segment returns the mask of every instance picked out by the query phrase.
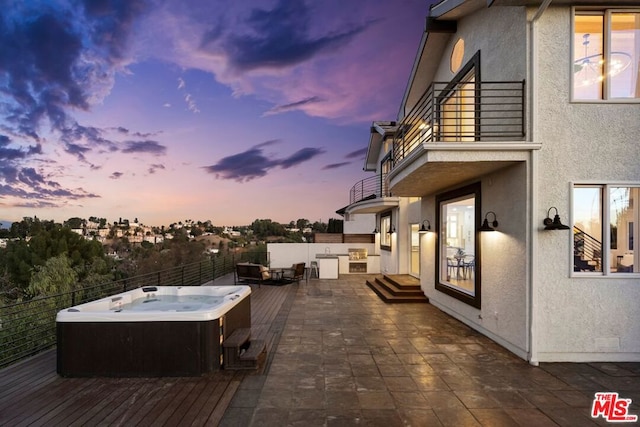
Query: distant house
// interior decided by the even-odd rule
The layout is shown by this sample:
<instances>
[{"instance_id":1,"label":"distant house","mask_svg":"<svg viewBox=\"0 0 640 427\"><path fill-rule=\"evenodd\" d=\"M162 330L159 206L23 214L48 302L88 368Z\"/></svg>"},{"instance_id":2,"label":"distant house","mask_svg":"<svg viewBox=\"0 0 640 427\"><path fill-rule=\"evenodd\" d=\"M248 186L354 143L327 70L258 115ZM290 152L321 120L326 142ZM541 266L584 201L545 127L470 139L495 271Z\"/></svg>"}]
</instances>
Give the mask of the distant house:
<instances>
[{"instance_id":1,"label":"distant house","mask_svg":"<svg viewBox=\"0 0 640 427\"><path fill-rule=\"evenodd\" d=\"M241 232L225 226L222 232L223 236L225 234L231 237L239 237L241 236Z\"/></svg>"},{"instance_id":2,"label":"distant house","mask_svg":"<svg viewBox=\"0 0 640 427\"><path fill-rule=\"evenodd\" d=\"M415 275L432 304L534 364L547 361L640 361L640 251L634 247L640 240L640 143L640 9L636 1L600 2L560 2L445 0L432 6L397 118L373 122L364 167L375 175L353 189L351 203L344 210L346 228L350 217L374 218L382 272Z\"/></svg>"},{"instance_id":3,"label":"distant house","mask_svg":"<svg viewBox=\"0 0 640 427\"><path fill-rule=\"evenodd\" d=\"M163 242L164 241L164 237L161 235L151 234L153 235L146 235L143 240L154 244L158 244Z\"/></svg>"}]
</instances>

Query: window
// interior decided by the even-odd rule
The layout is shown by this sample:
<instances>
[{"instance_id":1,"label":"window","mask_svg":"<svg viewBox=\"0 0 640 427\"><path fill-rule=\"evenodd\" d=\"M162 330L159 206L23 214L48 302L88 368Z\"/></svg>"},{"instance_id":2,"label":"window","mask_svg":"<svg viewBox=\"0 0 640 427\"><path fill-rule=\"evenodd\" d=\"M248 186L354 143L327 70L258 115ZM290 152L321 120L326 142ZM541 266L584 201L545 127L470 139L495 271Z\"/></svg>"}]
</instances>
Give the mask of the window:
<instances>
[{"instance_id":1,"label":"window","mask_svg":"<svg viewBox=\"0 0 640 427\"><path fill-rule=\"evenodd\" d=\"M460 38L455 44L452 50L450 58L450 69L452 73L456 73L462 65L462 61L464 56L465 44L464 39Z\"/></svg>"},{"instance_id":2,"label":"window","mask_svg":"<svg viewBox=\"0 0 640 427\"><path fill-rule=\"evenodd\" d=\"M436 271L436 289L475 307L480 308L480 287L479 248L476 228L480 221L480 184L478 183L440 195L436 198L438 209L436 221L438 225L439 235L437 250L438 267Z\"/></svg>"},{"instance_id":3,"label":"window","mask_svg":"<svg viewBox=\"0 0 640 427\"><path fill-rule=\"evenodd\" d=\"M391 213L382 214L380 221L380 245L381 249L391 251L391 234L390 232L392 224L391 219Z\"/></svg>"},{"instance_id":4,"label":"window","mask_svg":"<svg viewBox=\"0 0 640 427\"><path fill-rule=\"evenodd\" d=\"M575 185L573 191L573 218L574 234L573 245L574 265L573 269L574 273L581 273L611 276L640 272L639 252L634 250L634 242L637 238L638 228L633 225L640 220L640 211L638 203L640 199L640 185L635 186L621 185Z\"/></svg>"},{"instance_id":5,"label":"window","mask_svg":"<svg viewBox=\"0 0 640 427\"><path fill-rule=\"evenodd\" d=\"M574 16L573 49L573 98L579 100L591 100L640 99L640 10L577 10Z\"/></svg>"},{"instance_id":6,"label":"window","mask_svg":"<svg viewBox=\"0 0 640 427\"><path fill-rule=\"evenodd\" d=\"M440 96L440 127L439 131L441 141L448 141L467 142L476 140L476 117L479 113L479 105L477 105L476 93L480 93L476 84L480 82L479 73L480 52L478 51L473 57L462 69L455 77L449 85L445 88Z\"/></svg>"}]
</instances>

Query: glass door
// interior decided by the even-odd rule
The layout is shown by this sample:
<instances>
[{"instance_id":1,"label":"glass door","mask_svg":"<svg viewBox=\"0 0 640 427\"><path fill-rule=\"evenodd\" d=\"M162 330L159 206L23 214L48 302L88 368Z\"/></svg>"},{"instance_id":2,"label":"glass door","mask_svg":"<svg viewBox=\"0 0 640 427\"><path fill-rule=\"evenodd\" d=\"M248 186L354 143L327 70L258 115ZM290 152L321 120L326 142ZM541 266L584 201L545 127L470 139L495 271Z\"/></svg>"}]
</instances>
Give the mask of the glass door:
<instances>
[{"instance_id":1,"label":"glass door","mask_svg":"<svg viewBox=\"0 0 640 427\"><path fill-rule=\"evenodd\" d=\"M411 247L410 248L410 275L411 275L419 279L420 275L420 250L419 241L420 243L419 224L410 224Z\"/></svg>"}]
</instances>

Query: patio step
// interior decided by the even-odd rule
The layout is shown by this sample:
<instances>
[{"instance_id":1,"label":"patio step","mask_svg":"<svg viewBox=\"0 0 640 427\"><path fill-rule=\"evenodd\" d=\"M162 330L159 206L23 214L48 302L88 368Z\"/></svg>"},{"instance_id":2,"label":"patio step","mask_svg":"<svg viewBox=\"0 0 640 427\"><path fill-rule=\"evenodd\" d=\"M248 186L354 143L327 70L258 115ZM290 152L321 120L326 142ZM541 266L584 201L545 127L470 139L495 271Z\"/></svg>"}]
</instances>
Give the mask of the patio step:
<instances>
[{"instance_id":1,"label":"patio step","mask_svg":"<svg viewBox=\"0 0 640 427\"><path fill-rule=\"evenodd\" d=\"M376 276L373 281L367 280L365 284L370 288L386 303L411 303L415 302L422 303L429 303L428 299L424 294L420 287L419 282L416 278L408 275L384 275L382 276Z\"/></svg>"},{"instance_id":2,"label":"patio step","mask_svg":"<svg viewBox=\"0 0 640 427\"><path fill-rule=\"evenodd\" d=\"M251 328L238 328L227 338L223 341L224 355L224 368L228 370L249 369L257 369L260 364L266 359L266 344L264 340L251 339Z\"/></svg>"}]
</instances>

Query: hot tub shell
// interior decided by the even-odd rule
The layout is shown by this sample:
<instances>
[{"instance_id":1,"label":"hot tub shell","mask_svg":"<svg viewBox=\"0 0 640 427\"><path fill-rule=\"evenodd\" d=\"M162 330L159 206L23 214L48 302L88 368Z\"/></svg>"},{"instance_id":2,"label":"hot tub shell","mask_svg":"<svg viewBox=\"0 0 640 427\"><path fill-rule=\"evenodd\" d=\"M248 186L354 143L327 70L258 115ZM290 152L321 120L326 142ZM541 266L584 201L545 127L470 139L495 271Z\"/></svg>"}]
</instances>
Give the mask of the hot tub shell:
<instances>
[{"instance_id":1,"label":"hot tub shell","mask_svg":"<svg viewBox=\"0 0 640 427\"><path fill-rule=\"evenodd\" d=\"M236 328L251 328L251 313L250 286L219 286L215 287L145 287L60 311L56 319L57 335L57 373L66 377L106 376L115 377L196 376L220 369L222 364L222 343ZM167 295L186 295L218 296L225 301L220 305L184 311L178 310L132 312L117 309L119 305L138 298Z\"/></svg>"}]
</instances>

